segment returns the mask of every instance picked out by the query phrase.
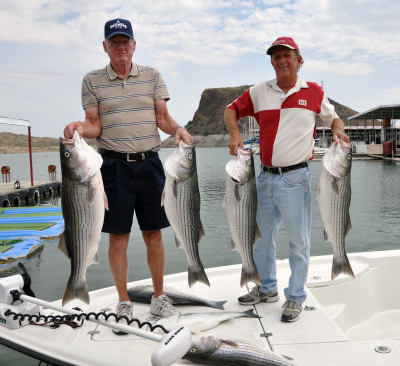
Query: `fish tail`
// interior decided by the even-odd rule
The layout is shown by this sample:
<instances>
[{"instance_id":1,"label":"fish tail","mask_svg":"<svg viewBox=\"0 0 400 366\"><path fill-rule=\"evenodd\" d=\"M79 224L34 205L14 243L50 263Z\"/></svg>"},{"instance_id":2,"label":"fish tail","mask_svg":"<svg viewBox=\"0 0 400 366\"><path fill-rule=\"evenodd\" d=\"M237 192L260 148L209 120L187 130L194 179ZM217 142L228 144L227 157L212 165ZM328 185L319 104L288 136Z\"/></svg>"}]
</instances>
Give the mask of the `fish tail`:
<instances>
[{"instance_id":1,"label":"fish tail","mask_svg":"<svg viewBox=\"0 0 400 366\"><path fill-rule=\"evenodd\" d=\"M243 312L244 316L252 318L261 318L260 316L254 313L254 309L251 309Z\"/></svg>"},{"instance_id":2,"label":"fish tail","mask_svg":"<svg viewBox=\"0 0 400 366\"><path fill-rule=\"evenodd\" d=\"M207 276L205 272L203 267L201 266L199 270L197 270L193 271L189 266L188 271L188 275L189 287L191 287L197 282L201 282L205 284L210 287L210 284Z\"/></svg>"},{"instance_id":3,"label":"fish tail","mask_svg":"<svg viewBox=\"0 0 400 366\"><path fill-rule=\"evenodd\" d=\"M333 280L339 275L342 273L346 274L355 278L355 276L352 269L348 258L346 254L345 253L344 258L333 258L332 268L331 279Z\"/></svg>"},{"instance_id":4,"label":"fish tail","mask_svg":"<svg viewBox=\"0 0 400 366\"><path fill-rule=\"evenodd\" d=\"M90 299L88 291L88 288L86 280L82 281L77 285L73 285L72 282L71 277L68 281L67 287L64 296L62 303L62 306L66 305L69 302L75 299L78 299L88 304L90 303Z\"/></svg>"},{"instance_id":5,"label":"fish tail","mask_svg":"<svg viewBox=\"0 0 400 366\"><path fill-rule=\"evenodd\" d=\"M206 304L210 307L216 308L217 309L224 310L224 304L228 301L210 301L209 304Z\"/></svg>"},{"instance_id":6,"label":"fish tail","mask_svg":"<svg viewBox=\"0 0 400 366\"><path fill-rule=\"evenodd\" d=\"M250 270L246 268L242 267L241 278L241 284L240 282L241 288L249 282L254 282L259 285L261 285L261 280L259 276L258 272L255 266L254 265L254 270Z\"/></svg>"}]
</instances>

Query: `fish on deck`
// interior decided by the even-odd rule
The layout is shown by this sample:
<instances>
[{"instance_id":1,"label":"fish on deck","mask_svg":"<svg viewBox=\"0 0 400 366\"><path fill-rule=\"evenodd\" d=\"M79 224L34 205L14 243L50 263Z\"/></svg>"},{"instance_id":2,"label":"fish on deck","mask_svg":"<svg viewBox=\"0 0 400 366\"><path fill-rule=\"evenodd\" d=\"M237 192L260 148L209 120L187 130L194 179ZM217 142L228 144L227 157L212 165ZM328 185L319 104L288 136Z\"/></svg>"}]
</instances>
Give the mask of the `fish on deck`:
<instances>
[{"instance_id":1,"label":"fish on deck","mask_svg":"<svg viewBox=\"0 0 400 366\"><path fill-rule=\"evenodd\" d=\"M173 301L173 305L184 305L205 306L222 310L224 310L224 304L228 301L215 301L209 300L190 294L188 294L177 289L169 286L163 286L163 293L169 297ZM154 293L154 287L151 285L142 285L140 286L135 286L128 289L128 295L131 301L134 302L146 303L151 304L151 299Z\"/></svg>"},{"instance_id":2,"label":"fish on deck","mask_svg":"<svg viewBox=\"0 0 400 366\"><path fill-rule=\"evenodd\" d=\"M169 331L177 327L182 326L188 326L193 334L200 334L201 332L215 327L222 322L230 320L241 317L260 318L258 315L254 314L254 308L249 310L240 312L238 311L223 311L203 313L196 313L176 314L169 317L159 319L155 323L155 325L161 325Z\"/></svg>"}]
</instances>

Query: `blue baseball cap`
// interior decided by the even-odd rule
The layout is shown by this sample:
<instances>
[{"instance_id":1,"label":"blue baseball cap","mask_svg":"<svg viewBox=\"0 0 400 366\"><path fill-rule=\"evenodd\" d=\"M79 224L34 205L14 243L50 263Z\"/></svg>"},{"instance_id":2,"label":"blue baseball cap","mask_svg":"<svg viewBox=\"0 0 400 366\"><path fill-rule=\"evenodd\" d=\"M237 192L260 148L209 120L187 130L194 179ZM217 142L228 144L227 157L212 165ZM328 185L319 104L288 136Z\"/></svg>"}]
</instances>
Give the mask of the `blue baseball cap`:
<instances>
[{"instance_id":1,"label":"blue baseball cap","mask_svg":"<svg viewBox=\"0 0 400 366\"><path fill-rule=\"evenodd\" d=\"M110 39L113 35L120 34L125 35L133 39L134 39L134 37L131 23L127 20L119 18L112 20L106 22L104 30L106 40Z\"/></svg>"}]
</instances>

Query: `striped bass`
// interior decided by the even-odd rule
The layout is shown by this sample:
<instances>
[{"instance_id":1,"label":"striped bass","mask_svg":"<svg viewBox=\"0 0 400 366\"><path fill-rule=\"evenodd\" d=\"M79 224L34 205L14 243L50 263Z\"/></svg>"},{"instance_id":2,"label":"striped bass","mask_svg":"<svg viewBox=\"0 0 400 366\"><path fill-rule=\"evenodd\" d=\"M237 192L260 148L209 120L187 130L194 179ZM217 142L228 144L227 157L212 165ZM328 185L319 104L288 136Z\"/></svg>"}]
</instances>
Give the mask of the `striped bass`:
<instances>
[{"instance_id":1,"label":"striped bass","mask_svg":"<svg viewBox=\"0 0 400 366\"><path fill-rule=\"evenodd\" d=\"M337 144L333 143L330 149L323 157L323 166L319 184L317 198L319 203L321 218L324 224L324 240L332 242L333 250L333 260L331 278L333 280L341 273L348 274L354 278L354 274L345 250L345 237L352 228L351 223L349 210L351 198L351 176L352 154L352 144L339 140Z\"/></svg>"},{"instance_id":2,"label":"striped bass","mask_svg":"<svg viewBox=\"0 0 400 366\"><path fill-rule=\"evenodd\" d=\"M86 279L86 269L92 263L98 264L98 248L104 217L104 209L108 207L103 185L100 169L102 162L101 156L81 138L75 129L73 139L60 138L60 154L62 174L62 195L61 199L62 211L65 223L65 228L59 243L58 247L71 261L71 271L62 303L63 306L76 297L89 305L90 301Z\"/></svg>"},{"instance_id":3,"label":"striped bass","mask_svg":"<svg viewBox=\"0 0 400 366\"><path fill-rule=\"evenodd\" d=\"M228 174L226 186L226 193L223 201L231 234L231 242L232 250L238 250L242 260L241 287L251 281L261 285L261 281L253 257L253 246L261 237L260 231L256 222L257 206L257 195L254 164L253 156L251 151L243 151L239 145L237 152L237 156L229 161L226 166L226 170Z\"/></svg>"},{"instance_id":4,"label":"striped bass","mask_svg":"<svg viewBox=\"0 0 400 366\"><path fill-rule=\"evenodd\" d=\"M186 326L190 328L192 333L199 334L204 331L216 327L222 322L241 317L258 318L261 318L254 313L254 308L246 311L224 311L201 313L188 313L182 314L178 313L168 317L158 319L153 325L161 325L169 331L180 326Z\"/></svg>"},{"instance_id":5,"label":"striped bass","mask_svg":"<svg viewBox=\"0 0 400 366\"><path fill-rule=\"evenodd\" d=\"M204 230L200 218L200 196L197 173L196 156L194 145L184 143L181 139L179 145L167 159L165 163L166 179L161 205L164 206L167 217L172 228L175 234L175 240L177 248L183 248L186 253L188 261L188 281L190 288L198 281L210 286L209 281L205 272L199 256L198 244L204 234Z\"/></svg>"},{"instance_id":6,"label":"striped bass","mask_svg":"<svg viewBox=\"0 0 400 366\"><path fill-rule=\"evenodd\" d=\"M191 342L191 347L183 358L196 363L218 366L295 366L291 358L278 354L264 347L241 340L232 340L224 339L214 336L209 336L196 339Z\"/></svg>"},{"instance_id":7,"label":"striped bass","mask_svg":"<svg viewBox=\"0 0 400 366\"><path fill-rule=\"evenodd\" d=\"M173 301L173 305L192 305L212 307L217 309L224 310L224 304L228 301L215 301L204 299L194 295L186 293L172 287L164 286L163 289L163 293L169 297ZM128 289L128 296L132 302L151 303L151 299L154 293L154 287L151 285L143 285L139 286L135 286Z\"/></svg>"}]
</instances>

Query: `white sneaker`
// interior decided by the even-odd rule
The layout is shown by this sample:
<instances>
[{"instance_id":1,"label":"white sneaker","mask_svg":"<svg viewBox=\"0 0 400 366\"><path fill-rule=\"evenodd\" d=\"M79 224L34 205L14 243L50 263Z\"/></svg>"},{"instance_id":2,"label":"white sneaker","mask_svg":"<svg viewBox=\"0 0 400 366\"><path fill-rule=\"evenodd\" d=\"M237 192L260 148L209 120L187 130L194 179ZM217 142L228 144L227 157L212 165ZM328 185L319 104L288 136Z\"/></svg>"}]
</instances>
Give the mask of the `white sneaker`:
<instances>
[{"instance_id":1,"label":"white sneaker","mask_svg":"<svg viewBox=\"0 0 400 366\"><path fill-rule=\"evenodd\" d=\"M133 303L129 301L123 301L117 304L116 313L118 317L126 316L130 321L133 317ZM127 335L128 333L120 331L121 330L116 329L112 329L114 333L114 334L121 335ZM118 324L128 325L128 323L126 319L123 318L118 321Z\"/></svg>"},{"instance_id":2,"label":"white sneaker","mask_svg":"<svg viewBox=\"0 0 400 366\"><path fill-rule=\"evenodd\" d=\"M176 314L180 314L181 313L177 311L172 304L172 300L164 294L155 299L152 295L150 310L151 314L163 317L168 317Z\"/></svg>"}]
</instances>

